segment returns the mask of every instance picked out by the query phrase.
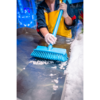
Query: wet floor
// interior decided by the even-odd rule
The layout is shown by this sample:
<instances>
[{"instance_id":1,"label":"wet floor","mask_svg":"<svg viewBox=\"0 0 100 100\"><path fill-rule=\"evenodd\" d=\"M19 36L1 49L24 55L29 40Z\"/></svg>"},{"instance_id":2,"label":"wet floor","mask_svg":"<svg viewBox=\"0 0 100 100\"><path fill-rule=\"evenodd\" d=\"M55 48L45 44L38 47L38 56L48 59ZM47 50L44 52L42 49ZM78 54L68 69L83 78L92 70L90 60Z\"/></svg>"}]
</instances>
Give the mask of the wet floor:
<instances>
[{"instance_id":1,"label":"wet floor","mask_svg":"<svg viewBox=\"0 0 100 100\"><path fill-rule=\"evenodd\" d=\"M39 45L47 46L47 45L43 39L35 32L34 32L31 34L30 35L31 31L30 33L22 34L18 35L17 40L17 97L23 100L60 100L62 95L63 87L65 79L64 71L67 67L68 62L67 61L65 62L53 61L40 59L36 59L30 56L31 52ZM58 41L57 41L56 45L53 46L59 48L63 48L67 49L67 53L69 57L70 45L71 44L65 44L66 40L66 38L63 38L59 36L56 37L58 37Z\"/></svg>"}]
</instances>

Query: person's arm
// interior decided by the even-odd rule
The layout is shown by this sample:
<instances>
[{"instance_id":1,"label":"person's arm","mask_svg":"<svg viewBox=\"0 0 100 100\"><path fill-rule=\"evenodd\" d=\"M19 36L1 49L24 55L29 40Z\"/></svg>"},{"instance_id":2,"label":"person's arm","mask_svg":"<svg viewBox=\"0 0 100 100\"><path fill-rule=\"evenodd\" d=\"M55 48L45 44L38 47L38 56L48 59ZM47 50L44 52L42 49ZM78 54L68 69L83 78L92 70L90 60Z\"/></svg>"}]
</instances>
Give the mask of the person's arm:
<instances>
[{"instance_id":1,"label":"person's arm","mask_svg":"<svg viewBox=\"0 0 100 100\"><path fill-rule=\"evenodd\" d=\"M45 20L44 12L43 8L39 7L40 6L39 4L37 11L37 25L38 33L39 33L44 37L45 34L46 34L45 30L47 31L47 26ZM44 32L45 32L45 33L44 33Z\"/></svg>"},{"instance_id":2,"label":"person's arm","mask_svg":"<svg viewBox=\"0 0 100 100\"><path fill-rule=\"evenodd\" d=\"M45 20L44 13L43 9L42 9L38 7L37 14L37 19L38 27L37 25L38 33L43 36L41 37L44 37L44 39L49 46L50 42L52 45L56 43L57 39L56 37L55 37L51 34L49 32L47 28L47 26Z\"/></svg>"},{"instance_id":3,"label":"person's arm","mask_svg":"<svg viewBox=\"0 0 100 100\"><path fill-rule=\"evenodd\" d=\"M39 29L41 30L40 31L45 38L46 34L48 34L50 32L47 30L48 29L44 27Z\"/></svg>"},{"instance_id":4,"label":"person's arm","mask_svg":"<svg viewBox=\"0 0 100 100\"><path fill-rule=\"evenodd\" d=\"M62 9L63 11L63 16L65 20L65 23L68 25L72 25L72 21L73 22L70 16L68 15L67 10L67 4L66 4L62 2L60 5L59 10Z\"/></svg>"},{"instance_id":5,"label":"person's arm","mask_svg":"<svg viewBox=\"0 0 100 100\"><path fill-rule=\"evenodd\" d=\"M68 2L64 3L62 2L60 5L59 10L62 9L64 11L63 14L65 26L69 29L71 29L74 25L75 27L76 21L76 16L75 16L73 11L70 7L69 3Z\"/></svg>"},{"instance_id":6,"label":"person's arm","mask_svg":"<svg viewBox=\"0 0 100 100\"><path fill-rule=\"evenodd\" d=\"M68 15L69 16L65 17L65 23L68 25L72 25L73 22L71 17Z\"/></svg>"}]
</instances>

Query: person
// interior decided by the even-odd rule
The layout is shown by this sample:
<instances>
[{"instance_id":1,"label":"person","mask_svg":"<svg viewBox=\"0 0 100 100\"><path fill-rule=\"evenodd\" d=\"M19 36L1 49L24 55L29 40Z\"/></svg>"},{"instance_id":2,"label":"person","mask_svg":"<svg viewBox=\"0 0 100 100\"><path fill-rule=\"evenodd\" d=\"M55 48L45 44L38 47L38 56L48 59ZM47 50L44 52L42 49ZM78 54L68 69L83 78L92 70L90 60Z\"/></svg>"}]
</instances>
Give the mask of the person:
<instances>
[{"instance_id":1,"label":"person","mask_svg":"<svg viewBox=\"0 0 100 100\"><path fill-rule=\"evenodd\" d=\"M61 19L57 33L57 35L59 35L67 38L70 39L72 38L72 33L71 29L76 25L76 15L75 17L74 13L70 7L69 3L68 2L67 0L66 3L63 3L62 0L44 0L38 5L37 14L37 31L41 37L43 37L45 41L49 46L50 42L52 45L56 43L57 39L57 38L52 35L54 27L55 27L56 21L58 17L59 12L62 8L63 12L63 14Z\"/></svg>"}]
</instances>

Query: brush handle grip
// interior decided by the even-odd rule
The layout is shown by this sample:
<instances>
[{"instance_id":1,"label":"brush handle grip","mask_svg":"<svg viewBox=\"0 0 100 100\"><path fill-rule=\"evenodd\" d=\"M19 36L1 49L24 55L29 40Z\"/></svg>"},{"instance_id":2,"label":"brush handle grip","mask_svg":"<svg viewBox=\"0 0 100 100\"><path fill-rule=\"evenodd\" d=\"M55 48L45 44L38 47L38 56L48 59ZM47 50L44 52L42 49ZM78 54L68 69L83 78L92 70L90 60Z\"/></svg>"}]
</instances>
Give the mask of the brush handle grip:
<instances>
[{"instance_id":1,"label":"brush handle grip","mask_svg":"<svg viewBox=\"0 0 100 100\"><path fill-rule=\"evenodd\" d=\"M53 34L56 38L56 36L60 22L63 12L63 10L60 10L56 23L53 31ZM52 48L52 44L49 44L48 49L51 50ZM63 0L63 1L65 4L67 0Z\"/></svg>"}]
</instances>

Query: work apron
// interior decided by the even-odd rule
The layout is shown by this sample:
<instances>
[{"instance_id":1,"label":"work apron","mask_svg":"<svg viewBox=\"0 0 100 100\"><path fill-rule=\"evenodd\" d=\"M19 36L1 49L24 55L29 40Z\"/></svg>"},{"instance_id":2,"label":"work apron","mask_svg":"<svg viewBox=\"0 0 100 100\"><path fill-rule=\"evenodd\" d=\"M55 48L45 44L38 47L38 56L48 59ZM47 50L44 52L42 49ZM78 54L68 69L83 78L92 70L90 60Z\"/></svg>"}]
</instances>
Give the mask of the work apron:
<instances>
[{"instance_id":1,"label":"work apron","mask_svg":"<svg viewBox=\"0 0 100 100\"><path fill-rule=\"evenodd\" d=\"M53 33L54 28L59 14L59 10L53 11L48 13L44 8L44 13L45 19L48 29L49 33ZM65 27L64 18L62 15L61 19L57 33L57 35L64 36L62 37L72 38L72 34L71 29L68 30L66 26ZM62 0L59 1L62 2Z\"/></svg>"}]
</instances>

